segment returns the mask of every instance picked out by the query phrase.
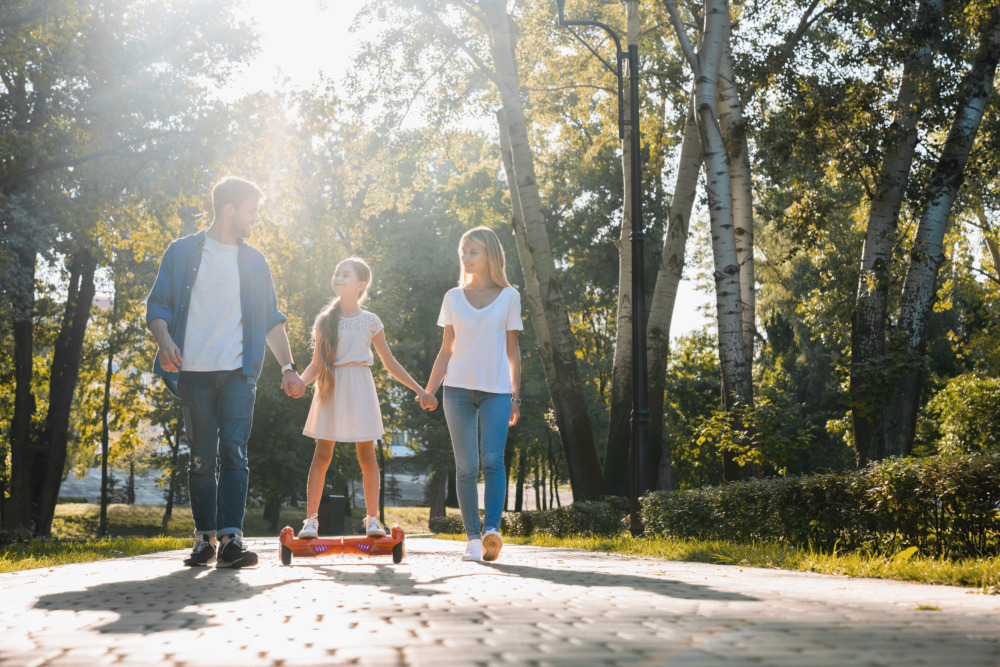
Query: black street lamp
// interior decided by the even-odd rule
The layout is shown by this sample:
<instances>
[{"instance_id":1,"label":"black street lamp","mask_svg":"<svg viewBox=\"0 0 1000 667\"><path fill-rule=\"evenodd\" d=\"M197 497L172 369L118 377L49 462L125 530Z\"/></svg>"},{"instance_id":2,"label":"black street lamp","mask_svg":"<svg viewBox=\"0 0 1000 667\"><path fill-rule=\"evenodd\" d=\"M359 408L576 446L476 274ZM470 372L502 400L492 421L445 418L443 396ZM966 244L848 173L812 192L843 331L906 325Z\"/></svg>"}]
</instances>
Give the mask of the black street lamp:
<instances>
[{"instance_id":1,"label":"black street lamp","mask_svg":"<svg viewBox=\"0 0 1000 667\"><path fill-rule=\"evenodd\" d=\"M594 20L565 20L564 15L565 0L557 0L560 27L565 27L617 77L619 116L619 138L624 140L626 126L630 127L630 191L627 195L631 201L632 289L633 320L632 324L633 406L631 417L632 445L630 452L630 503L631 531L637 535L642 529L639 514L638 498L651 489L651 453L649 449L648 428L649 421L645 330L646 326L643 250L644 233L641 211L641 179L639 113L639 61L637 44L628 44L628 51L622 51L619 36L610 26ZM573 26L601 28L610 36L615 45L616 65L612 66L574 30ZM628 65L630 116L626 120L624 110L623 65L626 61Z\"/></svg>"}]
</instances>

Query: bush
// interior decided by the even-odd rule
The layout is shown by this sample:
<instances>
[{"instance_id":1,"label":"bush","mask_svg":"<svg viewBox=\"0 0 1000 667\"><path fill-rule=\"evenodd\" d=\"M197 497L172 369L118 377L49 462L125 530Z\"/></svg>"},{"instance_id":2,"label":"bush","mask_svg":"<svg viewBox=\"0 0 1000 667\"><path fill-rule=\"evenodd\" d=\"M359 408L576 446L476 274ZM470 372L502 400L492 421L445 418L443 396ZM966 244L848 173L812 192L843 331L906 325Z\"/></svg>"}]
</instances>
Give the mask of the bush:
<instances>
[{"instance_id":1,"label":"bush","mask_svg":"<svg viewBox=\"0 0 1000 667\"><path fill-rule=\"evenodd\" d=\"M464 526L460 515L446 515L439 517L434 517L429 520L429 529L432 533L455 534L465 534Z\"/></svg>"},{"instance_id":2,"label":"bush","mask_svg":"<svg viewBox=\"0 0 1000 667\"><path fill-rule=\"evenodd\" d=\"M852 474L827 474L803 477L750 480L728 485L686 491L654 492L641 499L642 519L648 533L687 538L730 540L739 542L774 541L827 550L868 550L880 553L893 553L910 546L916 546L925 554L950 557L997 555L1000 546L1000 455L889 459Z\"/></svg>"},{"instance_id":3,"label":"bush","mask_svg":"<svg viewBox=\"0 0 1000 667\"><path fill-rule=\"evenodd\" d=\"M554 509L504 513L501 522L501 531L508 535L526 537L536 533L546 533L557 537L578 536L616 536L624 530L623 520L627 511L627 500L615 497L609 497L603 501L579 502Z\"/></svg>"}]
</instances>

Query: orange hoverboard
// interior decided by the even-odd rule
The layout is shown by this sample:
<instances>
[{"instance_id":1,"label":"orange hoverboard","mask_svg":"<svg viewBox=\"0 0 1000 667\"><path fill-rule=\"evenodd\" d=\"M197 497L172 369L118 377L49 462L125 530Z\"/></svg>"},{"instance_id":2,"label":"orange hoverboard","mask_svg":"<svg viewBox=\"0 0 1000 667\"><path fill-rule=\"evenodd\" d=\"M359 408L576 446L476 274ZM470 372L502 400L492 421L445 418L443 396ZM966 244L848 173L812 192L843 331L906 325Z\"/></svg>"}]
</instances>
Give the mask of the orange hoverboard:
<instances>
[{"instance_id":1,"label":"orange hoverboard","mask_svg":"<svg viewBox=\"0 0 1000 667\"><path fill-rule=\"evenodd\" d=\"M294 537L293 529L287 526L280 532L280 557L283 565L290 565L293 557L313 557L337 554L355 554L363 556L373 556L392 555L393 562L397 564L401 562L405 553L405 537L401 527L394 525L389 535L379 538L363 536L349 536L333 538L298 539Z\"/></svg>"}]
</instances>

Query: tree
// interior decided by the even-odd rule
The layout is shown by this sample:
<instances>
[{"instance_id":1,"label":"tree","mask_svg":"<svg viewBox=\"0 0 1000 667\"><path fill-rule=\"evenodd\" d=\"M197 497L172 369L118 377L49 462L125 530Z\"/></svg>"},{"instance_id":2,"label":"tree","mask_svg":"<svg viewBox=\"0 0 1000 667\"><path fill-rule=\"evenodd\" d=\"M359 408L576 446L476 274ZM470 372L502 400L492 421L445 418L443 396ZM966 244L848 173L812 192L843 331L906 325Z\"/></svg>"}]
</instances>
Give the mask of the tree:
<instances>
[{"instance_id":1,"label":"tree","mask_svg":"<svg viewBox=\"0 0 1000 667\"><path fill-rule=\"evenodd\" d=\"M4 506L4 525L9 531L48 534L66 456L67 433L97 269L107 256L100 222L110 223L102 215L121 203L119 197L141 202L143 191L122 189L154 162L182 151L185 127L177 118L197 118L203 82L222 77L230 61L242 57L245 37L220 3L172 3L168 6L110 1L86 7L70 3L45 3L26 13L15 13L21 6L4 6L4 43L11 45L0 61L5 113L2 119L7 153L12 156L0 174L0 199L17 214L4 218L3 254L14 270L5 275L4 291L12 297L15 340L15 398L11 444L11 503ZM33 356L36 262L37 255L51 255L65 262L68 297L52 352L48 408L39 438L31 435L36 391L31 361Z\"/></svg>"}]
</instances>

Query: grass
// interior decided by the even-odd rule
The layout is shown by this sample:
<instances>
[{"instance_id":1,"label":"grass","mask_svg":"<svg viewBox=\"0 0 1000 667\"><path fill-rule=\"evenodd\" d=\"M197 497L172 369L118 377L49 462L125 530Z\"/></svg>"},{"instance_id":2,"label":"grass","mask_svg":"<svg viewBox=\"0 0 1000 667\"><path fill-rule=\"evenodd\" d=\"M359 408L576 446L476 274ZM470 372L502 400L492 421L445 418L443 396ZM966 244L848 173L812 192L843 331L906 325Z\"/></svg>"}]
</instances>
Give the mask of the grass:
<instances>
[{"instance_id":1,"label":"grass","mask_svg":"<svg viewBox=\"0 0 1000 667\"><path fill-rule=\"evenodd\" d=\"M99 505L82 503L66 503L57 505L52 527L52 538L0 546L0 573L151 553L161 551L190 548L194 525L189 507L175 507L166 531L162 530L163 507L113 504L108 507L109 539L94 539L99 522ZM389 526L399 524L407 535L429 532L428 523L429 509L419 507L390 507L385 509L385 523ZM264 518L260 508L248 508L244 523L244 532L247 538L276 536ZM284 506L280 513L279 528L288 524L297 530L304 517L305 509ZM363 510L355 507L346 527L350 534L359 534L362 529ZM448 509L449 513L458 513L458 509Z\"/></svg>"},{"instance_id":2,"label":"grass","mask_svg":"<svg viewBox=\"0 0 1000 667\"><path fill-rule=\"evenodd\" d=\"M767 543L743 544L720 541L704 541L663 538L637 538L627 535L610 538L589 537L557 538L547 535L536 535L529 538L504 537L508 543L553 547L571 548L674 560L791 570L857 577L878 578L978 588L986 593L1000 594L1000 557L959 560L941 560L915 555L907 559L863 553L822 553L811 550Z\"/></svg>"},{"instance_id":3,"label":"grass","mask_svg":"<svg viewBox=\"0 0 1000 667\"><path fill-rule=\"evenodd\" d=\"M1000 594L1000 557L962 560L937 560L908 552L895 556L860 553L826 553L769 543L742 544L727 542L633 537L625 534L611 538L586 537L558 538L542 534L526 538L504 537L508 543L570 548L674 560L793 570L858 577L880 578L978 588L985 592ZM26 569L188 548L193 529L190 508L175 508L165 535L161 529L163 507L116 505L109 506L109 522L112 539L93 540L98 522L99 506L90 504L59 504L53 524L53 540L39 540L0 548L0 573ZM386 525L399 524L407 535L428 533L428 509L419 507L385 508ZM247 537L274 537L259 508L248 508L244 529ZM302 508L282 508L280 525L298 528L305 514ZM348 532L360 534L363 511L355 507ZM458 540L465 537L440 535ZM458 514L458 510L448 509L449 513Z\"/></svg>"},{"instance_id":4,"label":"grass","mask_svg":"<svg viewBox=\"0 0 1000 667\"><path fill-rule=\"evenodd\" d=\"M162 537L154 538L135 538L90 540L83 542L49 541L38 540L4 546L0 552L0 574L36 568L44 568L73 563L89 562L98 560L131 556L190 547L190 538Z\"/></svg>"}]
</instances>

